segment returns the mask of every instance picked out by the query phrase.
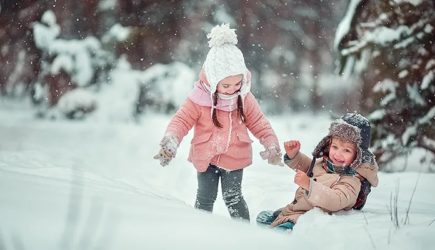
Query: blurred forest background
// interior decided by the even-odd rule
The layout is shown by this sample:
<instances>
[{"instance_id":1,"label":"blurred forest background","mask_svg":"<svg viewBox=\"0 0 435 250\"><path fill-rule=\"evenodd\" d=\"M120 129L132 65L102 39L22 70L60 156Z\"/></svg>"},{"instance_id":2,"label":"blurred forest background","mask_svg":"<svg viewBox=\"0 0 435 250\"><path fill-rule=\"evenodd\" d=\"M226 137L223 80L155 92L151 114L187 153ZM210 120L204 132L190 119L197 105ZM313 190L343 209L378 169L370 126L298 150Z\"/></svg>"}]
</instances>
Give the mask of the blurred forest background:
<instances>
[{"instance_id":1,"label":"blurred forest background","mask_svg":"<svg viewBox=\"0 0 435 250\"><path fill-rule=\"evenodd\" d=\"M434 161L435 149L435 92L434 75L435 67L434 46L435 9L433 0L307 0L285 1L221 0L215 1L171 0L165 1L143 0L24 0L18 1L0 0L0 99L13 99L30 100L39 117L81 119L103 110L122 113L126 117L136 117L148 112L172 113L187 95L208 51L206 35L215 24L228 23L235 30L248 67L253 73L253 93L259 98L263 110L269 114L284 115L294 112L329 112L333 114L358 111L369 117L373 125L373 148L381 165L399 156L405 156L415 149L425 150L423 161ZM115 103L124 102L115 108Z\"/></svg>"}]
</instances>

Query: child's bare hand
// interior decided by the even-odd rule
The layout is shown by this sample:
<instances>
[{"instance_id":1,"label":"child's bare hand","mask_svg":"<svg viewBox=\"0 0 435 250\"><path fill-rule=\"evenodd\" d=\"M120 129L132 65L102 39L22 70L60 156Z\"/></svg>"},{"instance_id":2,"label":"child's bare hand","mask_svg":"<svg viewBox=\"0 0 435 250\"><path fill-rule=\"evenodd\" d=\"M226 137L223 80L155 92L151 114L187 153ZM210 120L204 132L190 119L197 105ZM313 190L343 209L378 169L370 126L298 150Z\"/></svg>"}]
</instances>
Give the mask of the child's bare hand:
<instances>
[{"instance_id":1,"label":"child's bare hand","mask_svg":"<svg viewBox=\"0 0 435 250\"><path fill-rule=\"evenodd\" d=\"M300 141L296 140L292 140L284 142L284 146L287 156L291 158L294 158L299 151L301 146Z\"/></svg>"},{"instance_id":2,"label":"child's bare hand","mask_svg":"<svg viewBox=\"0 0 435 250\"><path fill-rule=\"evenodd\" d=\"M310 179L306 174L306 173L300 170L297 170L297 172L294 178L294 183L306 190L309 190Z\"/></svg>"}]
</instances>

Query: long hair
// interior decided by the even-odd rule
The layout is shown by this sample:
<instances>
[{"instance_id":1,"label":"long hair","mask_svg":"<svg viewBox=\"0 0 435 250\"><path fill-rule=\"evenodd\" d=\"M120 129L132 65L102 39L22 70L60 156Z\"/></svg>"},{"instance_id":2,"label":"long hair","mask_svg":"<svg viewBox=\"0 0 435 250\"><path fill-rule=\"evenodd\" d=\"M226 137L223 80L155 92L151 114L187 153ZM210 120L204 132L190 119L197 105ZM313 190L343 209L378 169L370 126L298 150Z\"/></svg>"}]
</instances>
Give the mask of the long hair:
<instances>
[{"instance_id":1,"label":"long hair","mask_svg":"<svg viewBox=\"0 0 435 250\"><path fill-rule=\"evenodd\" d=\"M217 112L216 108L215 108L217 104L218 97L217 90L213 95L213 103L212 110L213 108L212 118L214 125L219 128L222 128L222 126L220 122L218 121L217 116Z\"/></svg>"},{"instance_id":2,"label":"long hair","mask_svg":"<svg viewBox=\"0 0 435 250\"><path fill-rule=\"evenodd\" d=\"M217 111L215 107L216 107L218 98L217 92L216 91L213 95L213 107L212 120L214 125L219 128L222 128L222 126L220 122L218 121L217 116ZM246 117L244 113L244 110L243 103L241 95L238 95L237 100L237 108L238 114L240 118L243 123L246 123Z\"/></svg>"},{"instance_id":3,"label":"long hair","mask_svg":"<svg viewBox=\"0 0 435 250\"><path fill-rule=\"evenodd\" d=\"M238 115L239 115L242 122L245 123L246 123L246 117L244 113L244 110L243 103L241 95L238 95L237 101L237 105Z\"/></svg>"}]
</instances>

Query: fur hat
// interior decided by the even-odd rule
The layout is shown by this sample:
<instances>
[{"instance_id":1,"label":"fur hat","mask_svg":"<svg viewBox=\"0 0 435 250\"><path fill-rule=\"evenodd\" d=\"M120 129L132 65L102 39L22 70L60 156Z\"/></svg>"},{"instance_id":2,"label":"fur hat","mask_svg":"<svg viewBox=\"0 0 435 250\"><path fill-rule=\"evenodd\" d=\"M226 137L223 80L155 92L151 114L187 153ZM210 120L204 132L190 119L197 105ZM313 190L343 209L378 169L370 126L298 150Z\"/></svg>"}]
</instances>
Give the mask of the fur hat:
<instances>
[{"instance_id":1,"label":"fur hat","mask_svg":"<svg viewBox=\"0 0 435 250\"><path fill-rule=\"evenodd\" d=\"M247 81L247 77L248 71L245 64L244 57L240 49L236 47L238 40L234 29L230 29L229 24L216 25L206 37L210 39L208 43L210 48L203 65L203 69L209 84L211 94L216 92L217 85L220 81L229 76L239 75L239 74L243 75L243 82ZM242 84L241 95L244 96L250 91L248 84Z\"/></svg>"},{"instance_id":2,"label":"fur hat","mask_svg":"<svg viewBox=\"0 0 435 250\"><path fill-rule=\"evenodd\" d=\"M357 147L357 155L355 159L350 166L351 168L356 169L363 163L369 163L374 166L375 162L374 155L369 151L370 139L370 133L371 127L369 122L366 118L361 115L357 113L348 113L339 119L331 123L328 135L322 139L313 152L314 158L318 158L324 155L328 154L329 147L332 137L337 138L344 141L354 143Z\"/></svg>"}]
</instances>

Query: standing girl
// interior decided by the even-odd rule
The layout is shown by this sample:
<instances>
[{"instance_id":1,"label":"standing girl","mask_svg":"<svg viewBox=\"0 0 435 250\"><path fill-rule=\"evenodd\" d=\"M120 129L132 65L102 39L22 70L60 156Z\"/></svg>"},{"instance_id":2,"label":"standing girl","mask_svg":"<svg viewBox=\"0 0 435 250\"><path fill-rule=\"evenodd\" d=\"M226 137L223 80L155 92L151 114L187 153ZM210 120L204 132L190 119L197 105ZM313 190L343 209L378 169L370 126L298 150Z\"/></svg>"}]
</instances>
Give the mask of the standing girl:
<instances>
[{"instance_id":1,"label":"standing girl","mask_svg":"<svg viewBox=\"0 0 435 250\"><path fill-rule=\"evenodd\" d=\"M237 42L237 37L234 29L230 29L228 24L223 24L214 27L208 35L210 48L197 81L192 92L173 117L160 144L161 148L158 154L153 157L159 159L162 166L166 166L175 156L177 148L185 135L194 127L194 135L192 140L188 160L192 162L197 171L198 186L195 207L196 208L212 212L217 195L219 179L221 180L222 195L231 217L249 220L249 211L241 191L243 169L252 163L252 141L248 134L248 129L260 142L266 149L260 153L263 159L267 159L270 164L281 165L281 153L278 140L269 122L261 111L256 99L250 91L251 83L251 76L245 65L243 54L236 46Z\"/></svg>"}]
</instances>

